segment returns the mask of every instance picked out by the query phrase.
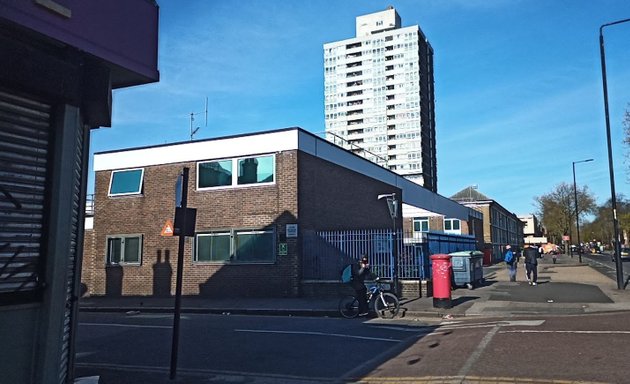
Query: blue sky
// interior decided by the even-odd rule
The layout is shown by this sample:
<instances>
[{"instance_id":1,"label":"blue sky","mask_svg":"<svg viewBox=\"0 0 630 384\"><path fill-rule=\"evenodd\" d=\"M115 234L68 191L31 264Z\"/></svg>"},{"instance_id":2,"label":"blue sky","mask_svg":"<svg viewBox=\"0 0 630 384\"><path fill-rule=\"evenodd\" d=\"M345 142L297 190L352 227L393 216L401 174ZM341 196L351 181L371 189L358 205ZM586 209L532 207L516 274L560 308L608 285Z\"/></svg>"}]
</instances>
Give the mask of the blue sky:
<instances>
[{"instance_id":1,"label":"blue sky","mask_svg":"<svg viewBox=\"0 0 630 384\"><path fill-rule=\"evenodd\" d=\"M587 185L601 204L610 197L610 189L598 33L600 24L630 18L629 0L407 0L387 2L364 0L252 0L192 1L160 0L159 63L161 82L114 91L112 127L92 131L91 150L97 152L189 140L191 112L197 113L195 126L202 126L194 138L201 139L297 126L317 134L324 131L323 74L323 43L354 37L355 17L394 6L402 18L402 26L419 25L434 48L438 174L438 193L447 197L474 183L482 192L516 214L535 212L534 197L550 192L560 182L572 183L572 161L593 158L594 162L575 165L578 185ZM605 28L607 66L616 191L630 197L627 150L623 145L623 114L630 100L630 23ZM209 100L208 126L203 125L205 97ZM93 190L93 174L88 187Z\"/></svg>"}]
</instances>

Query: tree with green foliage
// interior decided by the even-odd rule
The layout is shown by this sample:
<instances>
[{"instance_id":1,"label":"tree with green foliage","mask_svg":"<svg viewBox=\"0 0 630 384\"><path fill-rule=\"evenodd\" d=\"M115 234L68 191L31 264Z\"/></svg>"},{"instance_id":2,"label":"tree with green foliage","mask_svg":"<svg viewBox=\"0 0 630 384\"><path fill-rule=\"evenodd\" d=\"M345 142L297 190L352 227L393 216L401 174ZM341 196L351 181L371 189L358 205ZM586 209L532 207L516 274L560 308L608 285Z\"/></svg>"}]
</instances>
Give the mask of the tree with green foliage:
<instances>
[{"instance_id":1,"label":"tree with green foliage","mask_svg":"<svg viewBox=\"0 0 630 384\"><path fill-rule=\"evenodd\" d=\"M584 233L588 235L590 240L596 240L604 242L607 245L611 245L614 237L612 214L612 203L610 198L605 203L597 208L594 214L595 217L593 221L584 225ZM619 224L619 230L623 240L626 244L628 241L628 235L630 232L630 200L625 199L623 195L617 195L617 216Z\"/></svg>"},{"instance_id":2,"label":"tree with green foliage","mask_svg":"<svg viewBox=\"0 0 630 384\"><path fill-rule=\"evenodd\" d=\"M560 243L563 235L567 234L571 236L572 242L577 243L575 200L575 196L573 186L563 182L555 187L550 193L533 198L538 208L538 214L547 232L548 241L555 243ZM587 186L576 188L579 212L577 214L581 218L586 215L596 213L597 207L594 195L589 190Z\"/></svg>"}]
</instances>

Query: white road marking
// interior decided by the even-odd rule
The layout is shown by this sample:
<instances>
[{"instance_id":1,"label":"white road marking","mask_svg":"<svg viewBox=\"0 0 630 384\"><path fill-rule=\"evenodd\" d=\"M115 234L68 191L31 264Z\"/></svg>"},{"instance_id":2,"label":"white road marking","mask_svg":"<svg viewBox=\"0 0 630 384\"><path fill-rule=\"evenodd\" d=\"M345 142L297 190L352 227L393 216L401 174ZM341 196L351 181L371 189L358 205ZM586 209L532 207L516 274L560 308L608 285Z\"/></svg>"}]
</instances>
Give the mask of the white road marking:
<instances>
[{"instance_id":1,"label":"white road marking","mask_svg":"<svg viewBox=\"0 0 630 384\"><path fill-rule=\"evenodd\" d=\"M112 327L135 328L146 328L167 329L172 329L172 326L168 326L146 325L125 324L107 323L79 323L80 326L91 326L108 327Z\"/></svg>"},{"instance_id":2,"label":"white road marking","mask_svg":"<svg viewBox=\"0 0 630 384\"><path fill-rule=\"evenodd\" d=\"M244 329L234 329L235 332L265 333L286 334L308 335L323 336L335 337L350 338L367 340L374 341L379 341L392 342L396 343L402 341L397 339L380 338L372 337L360 336L344 334L328 333L321 332L303 331L284 331L266 330Z\"/></svg>"},{"instance_id":3,"label":"white road marking","mask_svg":"<svg viewBox=\"0 0 630 384\"><path fill-rule=\"evenodd\" d=\"M461 368L458 373L459 376L466 376L470 370L475 364L494 336L499 330L501 326L497 325L486 334L477 347L471 354L467 360Z\"/></svg>"},{"instance_id":4,"label":"white road marking","mask_svg":"<svg viewBox=\"0 0 630 384\"><path fill-rule=\"evenodd\" d=\"M500 327L523 326L539 326L545 323L545 320L511 320L507 321L499 321L483 323L471 323L449 324L439 327L439 329L445 329L468 328L478 328L499 326Z\"/></svg>"},{"instance_id":5,"label":"white road marking","mask_svg":"<svg viewBox=\"0 0 630 384\"><path fill-rule=\"evenodd\" d=\"M177 373L199 376L212 375L212 380L223 380L220 382L243 382L243 378L251 378L251 380L244 380L248 382L254 382L258 379L268 379L263 382L299 382L306 383L311 382L316 383L333 382L337 382L335 378L315 377L304 377L293 375L288 375L258 372L247 372L224 370L215 370L207 369L178 367ZM169 372L170 368L167 366L151 366L118 364L96 363L84 363L78 362L75 366L108 369L118 371L124 371L154 373Z\"/></svg>"},{"instance_id":6,"label":"white road marking","mask_svg":"<svg viewBox=\"0 0 630 384\"><path fill-rule=\"evenodd\" d=\"M411 332L420 335L429 336L438 335L442 335L446 332L455 329L470 329L494 327L527 326L539 326L545 323L545 320L516 320L512 321L498 321L479 323L467 323L459 321L451 322L444 322L435 327L427 326L382 326L378 325L372 326L373 328L384 329L406 332Z\"/></svg>"},{"instance_id":7,"label":"white road marking","mask_svg":"<svg viewBox=\"0 0 630 384\"><path fill-rule=\"evenodd\" d=\"M581 331L559 330L505 330L500 333L557 333L578 334L630 334L630 331Z\"/></svg>"}]
</instances>

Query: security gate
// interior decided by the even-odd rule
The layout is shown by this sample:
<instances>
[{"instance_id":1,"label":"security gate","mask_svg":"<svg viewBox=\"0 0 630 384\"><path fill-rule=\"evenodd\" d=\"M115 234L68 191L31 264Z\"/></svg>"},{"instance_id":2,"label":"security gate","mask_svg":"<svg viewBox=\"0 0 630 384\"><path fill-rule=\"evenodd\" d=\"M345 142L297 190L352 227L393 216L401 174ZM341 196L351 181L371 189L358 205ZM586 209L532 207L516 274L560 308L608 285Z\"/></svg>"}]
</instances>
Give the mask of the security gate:
<instances>
[{"instance_id":1,"label":"security gate","mask_svg":"<svg viewBox=\"0 0 630 384\"><path fill-rule=\"evenodd\" d=\"M51 343L40 341L41 349L51 349L58 368L56 377L60 384L72 382L73 345L77 311L78 271L83 232L82 221L84 206L85 171L82 166L87 162L87 128L83 125L75 107L65 106L54 107L35 98L0 88L0 306L27 303L41 303L48 310L56 311L60 306L60 300L64 300L63 319L59 333L51 332ZM52 289L52 282L46 280L51 270L56 271L52 280L63 279L63 291ZM63 176L53 177L53 166L60 167L55 172ZM72 201L68 210L66 203L70 197ZM61 223L64 231L59 231Z\"/></svg>"}]
</instances>

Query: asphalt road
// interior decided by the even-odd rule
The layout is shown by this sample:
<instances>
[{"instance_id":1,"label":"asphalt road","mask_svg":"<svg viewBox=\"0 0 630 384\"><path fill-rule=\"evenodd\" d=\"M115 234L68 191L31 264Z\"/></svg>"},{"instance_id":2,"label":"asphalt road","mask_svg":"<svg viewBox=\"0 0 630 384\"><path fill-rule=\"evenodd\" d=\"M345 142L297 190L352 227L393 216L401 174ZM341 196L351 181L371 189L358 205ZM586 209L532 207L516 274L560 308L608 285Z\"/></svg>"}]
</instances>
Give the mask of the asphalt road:
<instances>
[{"instance_id":1,"label":"asphalt road","mask_svg":"<svg viewBox=\"0 0 630 384\"><path fill-rule=\"evenodd\" d=\"M256 316L183 315L180 340L179 369L183 374L198 374L280 379L292 382L299 380L328 381L341 377L375 356L416 338L427 331L419 329L381 327L358 320L319 318ZM77 348L77 363L82 371L92 374L102 369L116 368L149 372L158 371L168 372L170 361L172 316L155 314L141 314L130 316L123 314L83 313L80 320Z\"/></svg>"},{"instance_id":2,"label":"asphalt road","mask_svg":"<svg viewBox=\"0 0 630 384\"><path fill-rule=\"evenodd\" d=\"M504 320L485 319L444 322L438 326L429 326L417 321L352 320L324 318L199 315L187 315L183 318L177 383L326 383L351 382L378 383L397 381L418 383L457 382L496 383L496 377L505 378L507 383L587 382L610 383L628 383L627 361L630 354L630 313L525 318ZM90 313L81 315L77 347L77 373L82 376L101 375L101 384L146 382L155 383L168 383L171 334L171 316L157 314L128 316L121 314Z\"/></svg>"},{"instance_id":3,"label":"asphalt road","mask_svg":"<svg viewBox=\"0 0 630 384\"><path fill-rule=\"evenodd\" d=\"M601 254L585 254L581 257L583 261L589 263L589 265L613 280L613 281L617 281L616 263L612 261L611 253L603 253ZM630 259L625 258L622 262L622 267L624 275L624 281L627 285L630 278ZM576 254L573 258L577 258Z\"/></svg>"}]
</instances>

